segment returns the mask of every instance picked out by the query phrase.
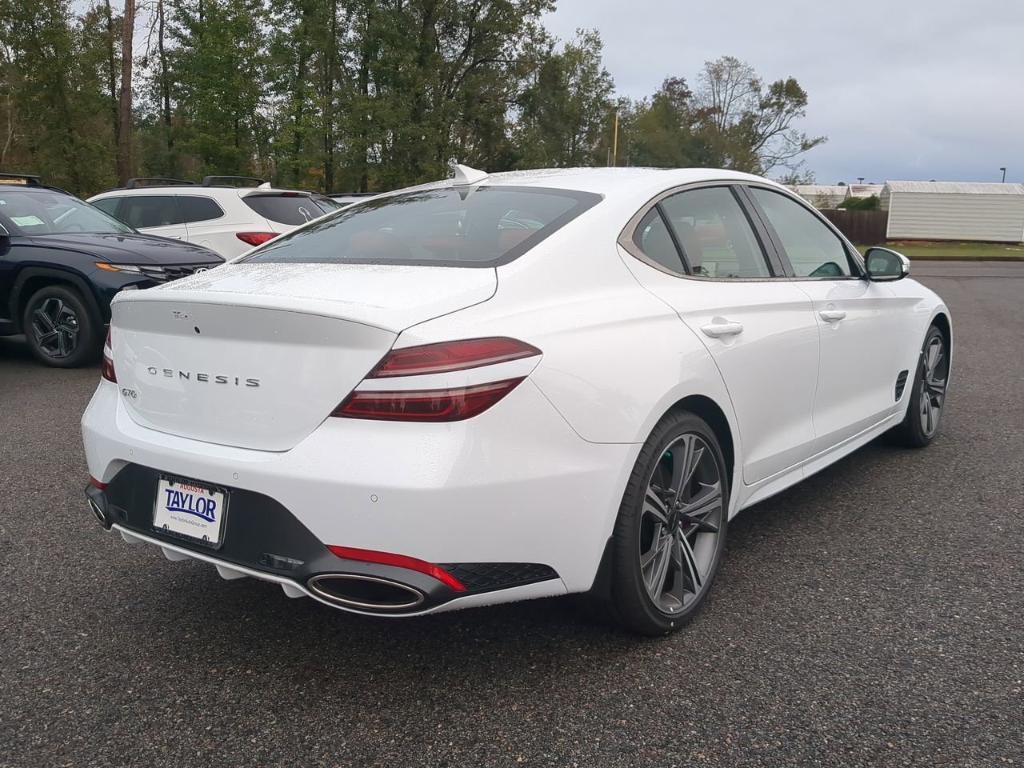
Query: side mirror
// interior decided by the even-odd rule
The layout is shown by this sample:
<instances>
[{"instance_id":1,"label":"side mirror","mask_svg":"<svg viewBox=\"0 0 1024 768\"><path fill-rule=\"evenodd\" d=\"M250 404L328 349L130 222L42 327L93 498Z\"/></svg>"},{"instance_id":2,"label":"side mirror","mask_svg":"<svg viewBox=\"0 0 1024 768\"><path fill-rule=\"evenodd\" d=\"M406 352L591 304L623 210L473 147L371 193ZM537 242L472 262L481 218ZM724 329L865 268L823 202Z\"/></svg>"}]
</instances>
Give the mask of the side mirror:
<instances>
[{"instance_id":1,"label":"side mirror","mask_svg":"<svg viewBox=\"0 0 1024 768\"><path fill-rule=\"evenodd\" d=\"M891 249L880 247L871 247L865 253L865 265L868 279L876 282L900 280L910 275L910 262L907 257Z\"/></svg>"}]
</instances>

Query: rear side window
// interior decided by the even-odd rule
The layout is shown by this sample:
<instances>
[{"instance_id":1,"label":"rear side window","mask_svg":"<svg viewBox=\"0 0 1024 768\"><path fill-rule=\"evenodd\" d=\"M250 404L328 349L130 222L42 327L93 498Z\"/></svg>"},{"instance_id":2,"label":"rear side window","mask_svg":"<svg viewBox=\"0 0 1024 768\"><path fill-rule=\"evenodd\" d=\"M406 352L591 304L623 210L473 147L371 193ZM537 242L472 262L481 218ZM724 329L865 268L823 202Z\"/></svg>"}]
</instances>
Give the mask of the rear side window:
<instances>
[{"instance_id":1,"label":"rear side window","mask_svg":"<svg viewBox=\"0 0 1024 768\"><path fill-rule=\"evenodd\" d=\"M635 231L633 240L635 244L648 258L675 273L682 273L686 271L666 225L656 206L645 215Z\"/></svg>"},{"instance_id":2,"label":"rear side window","mask_svg":"<svg viewBox=\"0 0 1024 768\"><path fill-rule=\"evenodd\" d=\"M777 235L793 268L795 277L840 278L851 274L849 256L843 243L826 225L800 204L779 193L759 188L750 188L750 192L763 211Z\"/></svg>"},{"instance_id":3,"label":"rear side window","mask_svg":"<svg viewBox=\"0 0 1024 768\"><path fill-rule=\"evenodd\" d=\"M660 206L681 248L693 276L716 278L769 278L770 274L762 249L744 212L730 188L720 186L683 192L664 199Z\"/></svg>"},{"instance_id":4,"label":"rear side window","mask_svg":"<svg viewBox=\"0 0 1024 768\"><path fill-rule=\"evenodd\" d=\"M223 217L223 212L217 203L209 198L197 196L178 196L178 205L183 221L187 223L206 221Z\"/></svg>"},{"instance_id":5,"label":"rear side window","mask_svg":"<svg viewBox=\"0 0 1024 768\"><path fill-rule=\"evenodd\" d=\"M123 198L118 214L119 218L131 226L137 228L147 228L179 224L183 222L175 196L141 195Z\"/></svg>"},{"instance_id":6,"label":"rear side window","mask_svg":"<svg viewBox=\"0 0 1024 768\"><path fill-rule=\"evenodd\" d=\"M242 198L244 203L251 209L268 220L287 225L302 225L325 214L324 212L308 195L299 195L279 194L277 195L248 195Z\"/></svg>"},{"instance_id":7,"label":"rear side window","mask_svg":"<svg viewBox=\"0 0 1024 768\"><path fill-rule=\"evenodd\" d=\"M255 251L245 261L276 262L415 264L445 266L490 267L512 261L600 200L600 195L546 188L485 186L476 188L454 187L424 190L369 200L352 206Z\"/></svg>"}]
</instances>

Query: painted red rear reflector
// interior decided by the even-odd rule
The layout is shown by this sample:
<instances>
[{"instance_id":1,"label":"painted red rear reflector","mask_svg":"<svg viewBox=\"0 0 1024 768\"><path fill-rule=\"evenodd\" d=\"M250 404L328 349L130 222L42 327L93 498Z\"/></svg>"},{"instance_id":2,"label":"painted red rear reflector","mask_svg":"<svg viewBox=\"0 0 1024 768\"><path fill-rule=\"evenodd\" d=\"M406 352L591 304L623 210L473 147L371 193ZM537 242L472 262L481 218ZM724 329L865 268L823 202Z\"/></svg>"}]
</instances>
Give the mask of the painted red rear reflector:
<instances>
[{"instance_id":1,"label":"painted red rear reflector","mask_svg":"<svg viewBox=\"0 0 1024 768\"><path fill-rule=\"evenodd\" d=\"M102 482L91 476L89 478L89 484L96 488L100 490L105 490L108 486L108 484Z\"/></svg>"},{"instance_id":2,"label":"painted red rear reflector","mask_svg":"<svg viewBox=\"0 0 1024 768\"><path fill-rule=\"evenodd\" d=\"M397 554L340 546L327 546L330 551L339 558L357 561L397 567L425 574L443 583L455 592L467 592L466 587L450 573L436 565L416 558Z\"/></svg>"}]
</instances>

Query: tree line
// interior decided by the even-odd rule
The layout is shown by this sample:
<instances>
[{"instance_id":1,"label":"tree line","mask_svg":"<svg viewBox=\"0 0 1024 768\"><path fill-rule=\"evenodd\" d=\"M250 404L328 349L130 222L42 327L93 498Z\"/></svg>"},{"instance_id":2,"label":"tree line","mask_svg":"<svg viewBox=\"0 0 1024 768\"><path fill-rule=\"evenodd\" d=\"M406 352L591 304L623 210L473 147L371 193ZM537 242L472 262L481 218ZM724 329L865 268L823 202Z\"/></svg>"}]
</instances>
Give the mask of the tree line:
<instances>
[{"instance_id":1,"label":"tree line","mask_svg":"<svg viewBox=\"0 0 1024 768\"><path fill-rule=\"evenodd\" d=\"M760 173L802 174L802 154L825 139L805 135L795 125L806 113L807 94L793 77L766 83L748 64L729 56L708 63L691 79L670 76L656 93L641 99L618 98L597 31L579 30L571 40L557 40L541 23L555 0L118 0L0 0L0 170L37 170L51 182L81 194L92 193L138 175L194 179L208 174L258 176L280 185L325 191L380 191L445 176L451 159L489 171L580 165L719 166Z\"/></svg>"}]
</instances>

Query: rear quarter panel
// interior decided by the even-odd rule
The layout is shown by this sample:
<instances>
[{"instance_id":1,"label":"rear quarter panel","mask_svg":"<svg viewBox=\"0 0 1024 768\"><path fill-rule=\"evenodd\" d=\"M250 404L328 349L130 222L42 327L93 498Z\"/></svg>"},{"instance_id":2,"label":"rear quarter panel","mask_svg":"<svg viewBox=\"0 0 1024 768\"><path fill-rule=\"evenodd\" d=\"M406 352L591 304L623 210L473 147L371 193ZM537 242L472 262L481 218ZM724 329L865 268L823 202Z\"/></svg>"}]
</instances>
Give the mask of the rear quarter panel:
<instances>
[{"instance_id":1,"label":"rear quarter panel","mask_svg":"<svg viewBox=\"0 0 1024 768\"><path fill-rule=\"evenodd\" d=\"M624 220L601 214L600 204L517 260L498 268L498 289L491 301L406 329L396 342L398 347L449 339L497 335L510 336L533 344L543 351L543 358L530 377L583 440L600 443L643 443L664 413L685 396L700 394L716 401L732 423L732 411L721 377L705 348L670 307L641 287L618 258L615 240Z\"/></svg>"}]
</instances>

